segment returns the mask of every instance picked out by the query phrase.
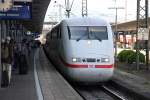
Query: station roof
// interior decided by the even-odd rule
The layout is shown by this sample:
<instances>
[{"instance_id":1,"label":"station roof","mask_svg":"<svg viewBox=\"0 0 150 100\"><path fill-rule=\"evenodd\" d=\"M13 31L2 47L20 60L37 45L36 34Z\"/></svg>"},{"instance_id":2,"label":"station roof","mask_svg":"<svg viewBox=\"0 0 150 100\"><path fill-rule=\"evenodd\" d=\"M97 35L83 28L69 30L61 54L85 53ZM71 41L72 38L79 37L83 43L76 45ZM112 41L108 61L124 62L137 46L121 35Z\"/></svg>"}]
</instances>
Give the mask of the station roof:
<instances>
[{"instance_id":1,"label":"station roof","mask_svg":"<svg viewBox=\"0 0 150 100\"><path fill-rule=\"evenodd\" d=\"M36 32L41 33L43 27L43 23L47 9L49 4L51 0L32 0L32 5L31 3L32 7L31 6L32 10L31 8L32 15L32 19L30 20L26 20L22 21L22 22L28 30L33 31L31 32Z\"/></svg>"},{"instance_id":2,"label":"station roof","mask_svg":"<svg viewBox=\"0 0 150 100\"><path fill-rule=\"evenodd\" d=\"M135 31L136 29L136 20L128 22L118 24L117 27L117 31ZM113 30L115 30L115 25L112 26ZM148 23L150 23L150 16L148 19ZM150 28L150 25L149 26Z\"/></svg>"}]
</instances>

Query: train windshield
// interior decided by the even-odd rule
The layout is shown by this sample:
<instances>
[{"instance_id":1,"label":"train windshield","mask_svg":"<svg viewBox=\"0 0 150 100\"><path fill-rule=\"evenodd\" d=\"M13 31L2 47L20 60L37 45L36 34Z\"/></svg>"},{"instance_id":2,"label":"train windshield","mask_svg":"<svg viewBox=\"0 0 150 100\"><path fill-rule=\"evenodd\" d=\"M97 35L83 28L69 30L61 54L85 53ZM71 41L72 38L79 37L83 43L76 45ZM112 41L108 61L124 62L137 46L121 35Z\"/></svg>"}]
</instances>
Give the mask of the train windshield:
<instances>
[{"instance_id":1,"label":"train windshield","mask_svg":"<svg viewBox=\"0 0 150 100\"><path fill-rule=\"evenodd\" d=\"M107 27L105 26L70 26L68 30L69 32L70 39L79 41L80 40L100 40L98 41L104 40L108 40Z\"/></svg>"}]
</instances>

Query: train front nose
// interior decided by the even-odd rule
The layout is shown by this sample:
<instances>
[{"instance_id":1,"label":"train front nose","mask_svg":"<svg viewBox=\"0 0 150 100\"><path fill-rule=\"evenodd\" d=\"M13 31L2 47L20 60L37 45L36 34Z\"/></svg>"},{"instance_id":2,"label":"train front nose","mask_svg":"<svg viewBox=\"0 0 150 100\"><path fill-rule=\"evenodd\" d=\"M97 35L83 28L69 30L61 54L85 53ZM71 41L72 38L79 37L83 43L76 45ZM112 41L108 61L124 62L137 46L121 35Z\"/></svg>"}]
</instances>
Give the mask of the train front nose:
<instances>
[{"instance_id":1,"label":"train front nose","mask_svg":"<svg viewBox=\"0 0 150 100\"><path fill-rule=\"evenodd\" d=\"M71 80L79 82L99 82L108 81L110 78L111 80L111 78L113 74L113 69L114 71L113 67L111 68L76 68L78 69L74 68L70 68L69 71L68 75Z\"/></svg>"},{"instance_id":2,"label":"train front nose","mask_svg":"<svg viewBox=\"0 0 150 100\"><path fill-rule=\"evenodd\" d=\"M110 79L111 79L112 75L113 75L113 71L114 67L113 66L114 62L113 55L110 53L113 52L108 49L107 50L105 45L105 48L102 43L99 48L93 48L97 46L93 44L94 45L90 45L90 47L86 47L86 49L80 49L83 47L77 48L72 49L72 52L69 53L67 57L67 63L69 63L65 66L67 66L67 71L66 73L67 75L70 79L71 80L79 82L101 82L106 81Z\"/></svg>"}]
</instances>

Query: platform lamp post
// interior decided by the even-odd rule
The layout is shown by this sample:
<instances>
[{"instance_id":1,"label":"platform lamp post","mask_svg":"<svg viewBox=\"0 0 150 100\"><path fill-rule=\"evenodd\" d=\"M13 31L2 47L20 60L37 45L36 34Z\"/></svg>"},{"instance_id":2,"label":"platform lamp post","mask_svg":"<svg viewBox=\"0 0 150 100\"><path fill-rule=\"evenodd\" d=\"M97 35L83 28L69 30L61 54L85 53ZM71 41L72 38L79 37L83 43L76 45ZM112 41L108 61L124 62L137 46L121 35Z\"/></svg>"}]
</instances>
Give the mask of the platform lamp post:
<instances>
[{"instance_id":1,"label":"platform lamp post","mask_svg":"<svg viewBox=\"0 0 150 100\"><path fill-rule=\"evenodd\" d=\"M117 7L111 7L107 9L111 9L115 10L115 65L117 68L117 45L118 35L117 31L118 25L117 27L118 19L118 10L120 9L124 9L124 7L119 7L115 6ZM116 2L116 0L115 0L115 4Z\"/></svg>"}]
</instances>

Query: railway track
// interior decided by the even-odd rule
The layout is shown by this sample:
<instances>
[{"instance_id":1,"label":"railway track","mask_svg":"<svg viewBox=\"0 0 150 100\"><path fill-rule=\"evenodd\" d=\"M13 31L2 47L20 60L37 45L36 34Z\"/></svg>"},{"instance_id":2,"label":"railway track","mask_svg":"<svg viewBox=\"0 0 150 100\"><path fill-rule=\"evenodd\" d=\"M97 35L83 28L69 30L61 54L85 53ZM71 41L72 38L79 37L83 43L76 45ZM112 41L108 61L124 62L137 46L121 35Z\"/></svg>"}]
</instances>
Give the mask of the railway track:
<instances>
[{"instance_id":1,"label":"railway track","mask_svg":"<svg viewBox=\"0 0 150 100\"><path fill-rule=\"evenodd\" d=\"M85 99L83 100L137 100L139 99L134 99L132 96L128 95L127 94L122 92L121 90L117 89L112 86L108 85L91 85L83 86L85 85L79 86L81 85L75 85L77 86L73 86L76 91Z\"/></svg>"},{"instance_id":2,"label":"railway track","mask_svg":"<svg viewBox=\"0 0 150 100\"><path fill-rule=\"evenodd\" d=\"M105 92L106 92L112 97L116 100L129 100L125 98L127 97L125 97L111 89L106 86L103 85L102 87Z\"/></svg>"},{"instance_id":3,"label":"railway track","mask_svg":"<svg viewBox=\"0 0 150 100\"><path fill-rule=\"evenodd\" d=\"M88 85L72 85L73 88L82 96L84 100L150 100L143 95L139 94L136 92L129 89L125 87L123 87L116 83L116 82L111 81L109 82L104 84Z\"/></svg>"}]
</instances>

